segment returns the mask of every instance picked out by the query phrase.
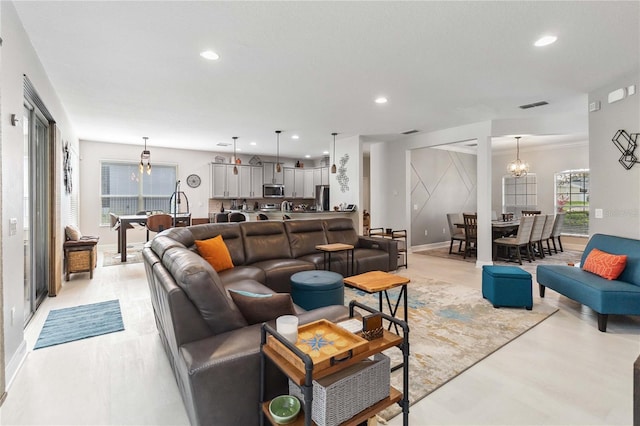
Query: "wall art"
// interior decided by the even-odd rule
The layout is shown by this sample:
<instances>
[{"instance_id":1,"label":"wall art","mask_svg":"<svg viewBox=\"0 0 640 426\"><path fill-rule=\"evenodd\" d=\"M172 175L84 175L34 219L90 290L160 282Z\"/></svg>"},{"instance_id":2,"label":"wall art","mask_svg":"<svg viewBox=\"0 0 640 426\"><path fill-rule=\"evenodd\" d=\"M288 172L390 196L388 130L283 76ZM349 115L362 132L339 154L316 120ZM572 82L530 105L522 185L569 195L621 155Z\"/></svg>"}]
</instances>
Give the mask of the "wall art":
<instances>
[{"instance_id":1,"label":"wall art","mask_svg":"<svg viewBox=\"0 0 640 426\"><path fill-rule=\"evenodd\" d=\"M639 162L635 154L635 150L637 146L637 140L640 133L634 133L630 134L623 130L618 130L615 134L612 140L615 145L622 154L618 161L627 170L631 169L633 165Z\"/></svg>"},{"instance_id":2,"label":"wall art","mask_svg":"<svg viewBox=\"0 0 640 426\"><path fill-rule=\"evenodd\" d=\"M340 185L340 189L342 193L349 191L349 178L347 175L347 169L346 165L349 159L349 154L344 154L339 161L340 165L338 168L338 173L336 179Z\"/></svg>"}]
</instances>

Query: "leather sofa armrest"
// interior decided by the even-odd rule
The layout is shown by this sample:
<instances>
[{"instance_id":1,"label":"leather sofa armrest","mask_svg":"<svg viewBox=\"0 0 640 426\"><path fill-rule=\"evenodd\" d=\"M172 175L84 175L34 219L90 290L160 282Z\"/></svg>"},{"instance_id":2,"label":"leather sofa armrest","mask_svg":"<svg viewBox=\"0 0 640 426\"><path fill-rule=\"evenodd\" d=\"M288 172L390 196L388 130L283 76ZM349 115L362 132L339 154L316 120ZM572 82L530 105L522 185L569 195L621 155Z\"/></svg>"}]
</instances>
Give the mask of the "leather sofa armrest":
<instances>
[{"instance_id":1,"label":"leather sofa armrest","mask_svg":"<svg viewBox=\"0 0 640 426\"><path fill-rule=\"evenodd\" d=\"M398 267L398 241L386 238L359 236L357 248L364 248L382 250L389 253L389 271L395 271Z\"/></svg>"}]
</instances>

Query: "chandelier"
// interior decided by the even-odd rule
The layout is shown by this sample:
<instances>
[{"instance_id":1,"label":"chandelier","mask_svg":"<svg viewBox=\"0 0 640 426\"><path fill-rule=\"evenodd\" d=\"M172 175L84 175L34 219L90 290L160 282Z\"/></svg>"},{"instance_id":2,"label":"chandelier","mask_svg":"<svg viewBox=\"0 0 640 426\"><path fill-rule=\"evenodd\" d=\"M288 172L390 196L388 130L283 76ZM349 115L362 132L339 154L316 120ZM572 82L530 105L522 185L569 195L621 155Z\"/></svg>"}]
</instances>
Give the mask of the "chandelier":
<instances>
[{"instance_id":1,"label":"chandelier","mask_svg":"<svg viewBox=\"0 0 640 426\"><path fill-rule=\"evenodd\" d=\"M147 148L147 141L148 137L143 137L144 141L144 149L141 154L140 158L139 169L140 173L144 173L143 172L145 168L145 161L146 163L146 171L149 176L151 173L150 152Z\"/></svg>"},{"instance_id":2,"label":"chandelier","mask_svg":"<svg viewBox=\"0 0 640 426\"><path fill-rule=\"evenodd\" d=\"M510 162L507 166L507 170L513 177L518 178L524 176L526 176L529 170L529 164L520 160L519 153L519 139L522 137L516 137L516 142L517 146L516 153L516 160Z\"/></svg>"}]
</instances>

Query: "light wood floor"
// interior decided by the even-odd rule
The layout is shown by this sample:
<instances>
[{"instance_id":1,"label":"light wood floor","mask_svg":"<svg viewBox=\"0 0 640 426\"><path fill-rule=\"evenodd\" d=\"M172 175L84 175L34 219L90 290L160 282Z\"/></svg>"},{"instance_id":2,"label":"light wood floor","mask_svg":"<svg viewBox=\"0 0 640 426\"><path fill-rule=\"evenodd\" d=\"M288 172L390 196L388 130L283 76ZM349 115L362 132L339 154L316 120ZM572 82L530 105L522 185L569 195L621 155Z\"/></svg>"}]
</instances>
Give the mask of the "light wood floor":
<instances>
[{"instance_id":1,"label":"light wood floor","mask_svg":"<svg viewBox=\"0 0 640 426\"><path fill-rule=\"evenodd\" d=\"M156 332L143 264L98 267L91 281L86 274L74 274L58 297L46 299L26 330L28 356L11 386L5 403L0 409L0 425L116 425L187 425L188 421L172 373ZM515 425L628 425L632 423L632 364L640 353L640 318L611 317L607 334L598 332L593 312L548 290L546 299L534 298L534 303L548 303L559 307L560 311L533 329L490 356L411 407L410 425ZM126 331L31 351L49 310L119 298ZM469 263L420 255L409 255L409 266L424 275L480 289L481 271ZM401 425L401 415L390 421L390 425Z\"/></svg>"}]
</instances>

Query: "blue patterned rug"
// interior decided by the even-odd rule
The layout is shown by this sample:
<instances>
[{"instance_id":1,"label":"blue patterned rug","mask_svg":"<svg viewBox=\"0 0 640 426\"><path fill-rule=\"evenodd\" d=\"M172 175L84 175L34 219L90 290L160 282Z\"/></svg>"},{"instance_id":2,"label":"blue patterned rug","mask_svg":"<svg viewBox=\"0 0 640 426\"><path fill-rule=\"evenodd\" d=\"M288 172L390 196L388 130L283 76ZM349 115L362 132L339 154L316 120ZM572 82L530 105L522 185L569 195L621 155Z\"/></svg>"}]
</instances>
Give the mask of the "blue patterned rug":
<instances>
[{"instance_id":1,"label":"blue patterned rug","mask_svg":"<svg viewBox=\"0 0 640 426\"><path fill-rule=\"evenodd\" d=\"M33 350L51 346L124 330L120 307L118 299L109 301L50 311Z\"/></svg>"},{"instance_id":2,"label":"blue patterned rug","mask_svg":"<svg viewBox=\"0 0 640 426\"><path fill-rule=\"evenodd\" d=\"M409 396L410 406L538 324L556 312L557 308L535 299L532 311L513 308L495 309L489 301L483 299L480 289L432 279L404 269L397 274L412 279L408 286L408 321L410 329ZM345 287L345 301L355 300L372 307L378 307L378 296ZM397 404L379 412L379 419L382 424L402 411ZM391 384L398 390L402 390L402 369L391 373ZM391 365L398 365L402 360L400 351L394 348L385 352L391 359ZM388 291L393 302L397 299L399 288ZM404 313L401 305L396 316L403 318ZM389 311L385 300L385 312Z\"/></svg>"}]
</instances>

